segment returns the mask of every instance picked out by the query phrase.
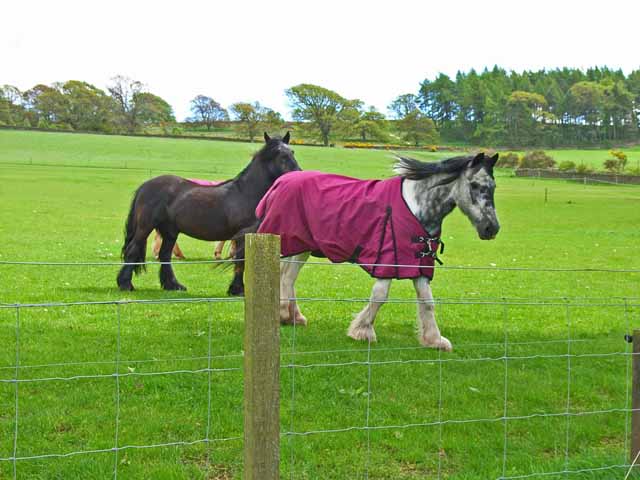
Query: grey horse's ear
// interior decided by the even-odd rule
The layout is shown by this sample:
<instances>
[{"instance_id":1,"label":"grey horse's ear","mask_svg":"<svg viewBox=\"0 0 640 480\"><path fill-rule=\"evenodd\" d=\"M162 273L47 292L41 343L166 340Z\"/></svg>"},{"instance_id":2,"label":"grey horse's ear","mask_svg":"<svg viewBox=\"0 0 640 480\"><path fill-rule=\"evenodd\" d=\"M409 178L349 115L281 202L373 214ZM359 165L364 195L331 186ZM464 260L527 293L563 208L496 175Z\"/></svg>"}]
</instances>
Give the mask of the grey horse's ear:
<instances>
[{"instance_id":1,"label":"grey horse's ear","mask_svg":"<svg viewBox=\"0 0 640 480\"><path fill-rule=\"evenodd\" d=\"M471 162L470 166L472 167L476 167L477 166L484 160L485 156L484 152L480 152L475 156Z\"/></svg>"},{"instance_id":2,"label":"grey horse's ear","mask_svg":"<svg viewBox=\"0 0 640 480\"><path fill-rule=\"evenodd\" d=\"M287 132L282 139L283 143L288 144L289 144L290 138L290 133L288 130Z\"/></svg>"},{"instance_id":3,"label":"grey horse's ear","mask_svg":"<svg viewBox=\"0 0 640 480\"><path fill-rule=\"evenodd\" d=\"M265 130L264 134L264 138L265 142L269 142L271 139Z\"/></svg>"},{"instance_id":4,"label":"grey horse's ear","mask_svg":"<svg viewBox=\"0 0 640 480\"><path fill-rule=\"evenodd\" d=\"M498 160L499 156L498 152L497 154L496 152L493 156L488 159L489 165L492 169L494 167Z\"/></svg>"}]
</instances>

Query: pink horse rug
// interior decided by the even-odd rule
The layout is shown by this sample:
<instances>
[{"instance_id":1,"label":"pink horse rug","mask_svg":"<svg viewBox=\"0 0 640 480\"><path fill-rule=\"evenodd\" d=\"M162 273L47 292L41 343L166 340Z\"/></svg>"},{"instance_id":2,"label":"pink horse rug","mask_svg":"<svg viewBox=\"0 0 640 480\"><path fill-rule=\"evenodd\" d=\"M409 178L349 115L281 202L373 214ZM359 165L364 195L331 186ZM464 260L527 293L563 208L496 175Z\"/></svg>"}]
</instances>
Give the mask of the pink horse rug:
<instances>
[{"instance_id":1,"label":"pink horse rug","mask_svg":"<svg viewBox=\"0 0 640 480\"><path fill-rule=\"evenodd\" d=\"M222 181L215 181L199 179L188 178L190 179L186 179L191 182L200 186L217 186L224 182Z\"/></svg>"},{"instance_id":2,"label":"pink horse rug","mask_svg":"<svg viewBox=\"0 0 640 480\"><path fill-rule=\"evenodd\" d=\"M347 261L357 263L373 277L405 279L425 276L432 280L439 241L440 232L429 233L425 230L406 204L402 196L402 176L383 180L362 180L314 171L294 171L279 177L257 206L256 215L261 221L258 232L281 235L281 254L286 257L309 251L318 256L324 256L336 263Z\"/></svg>"}]
</instances>

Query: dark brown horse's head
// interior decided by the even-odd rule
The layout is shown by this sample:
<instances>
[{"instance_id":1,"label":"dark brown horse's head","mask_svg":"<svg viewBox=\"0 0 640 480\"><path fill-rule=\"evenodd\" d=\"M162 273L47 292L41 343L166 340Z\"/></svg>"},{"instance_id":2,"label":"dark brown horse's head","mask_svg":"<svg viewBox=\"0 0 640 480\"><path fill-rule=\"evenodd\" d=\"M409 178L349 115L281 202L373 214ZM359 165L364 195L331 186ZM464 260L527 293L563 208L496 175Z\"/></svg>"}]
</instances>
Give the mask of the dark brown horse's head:
<instances>
[{"instance_id":1,"label":"dark brown horse's head","mask_svg":"<svg viewBox=\"0 0 640 480\"><path fill-rule=\"evenodd\" d=\"M292 171L301 170L294 156L294 151L289 147L290 133L288 132L282 137L271 137L264 131L265 145L256 155L267 169L271 178L274 180L283 174Z\"/></svg>"}]
</instances>

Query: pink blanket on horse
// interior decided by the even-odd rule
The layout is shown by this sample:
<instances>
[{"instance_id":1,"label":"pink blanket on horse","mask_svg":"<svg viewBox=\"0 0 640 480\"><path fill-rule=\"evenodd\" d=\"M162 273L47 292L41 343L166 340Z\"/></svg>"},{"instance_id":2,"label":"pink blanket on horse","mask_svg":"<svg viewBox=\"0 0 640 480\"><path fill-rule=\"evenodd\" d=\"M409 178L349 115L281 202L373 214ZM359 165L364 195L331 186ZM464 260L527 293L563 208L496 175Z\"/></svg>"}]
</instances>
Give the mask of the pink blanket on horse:
<instances>
[{"instance_id":1,"label":"pink blanket on horse","mask_svg":"<svg viewBox=\"0 0 640 480\"><path fill-rule=\"evenodd\" d=\"M197 179L189 178L187 180L198 185L203 186L215 186L219 185L224 182L220 181L213 181L209 180Z\"/></svg>"},{"instance_id":2,"label":"pink blanket on horse","mask_svg":"<svg viewBox=\"0 0 640 480\"><path fill-rule=\"evenodd\" d=\"M297 171L288 173L278 178L257 206L256 217L262 221L257 232L279 234L281 238L281 254L286 257L308 251L320 253L336 263L348 261L357 263L372 276L378 278L415 278L420 276L433 277L434 267L440 232L434 235L427 233L402 198L402 177L395 177L385 180L364 180L313 171Z\"/></svg>"}]
</instances>

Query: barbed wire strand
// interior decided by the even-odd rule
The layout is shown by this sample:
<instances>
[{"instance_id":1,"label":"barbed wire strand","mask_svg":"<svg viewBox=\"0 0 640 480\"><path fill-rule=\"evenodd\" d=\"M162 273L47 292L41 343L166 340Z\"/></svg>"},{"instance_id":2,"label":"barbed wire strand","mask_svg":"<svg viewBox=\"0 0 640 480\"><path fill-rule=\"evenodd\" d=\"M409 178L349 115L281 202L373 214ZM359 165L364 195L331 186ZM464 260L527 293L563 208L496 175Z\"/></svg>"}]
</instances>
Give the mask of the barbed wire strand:
<instances>
[{"instance_id":1,"label":"barbed wire strand","mask_svg":"<svg viewBox=\"0 0 640 480\"><path fill-rule=\"evenodd\" d=\"M439 361L438 366L438 413L437 417L439 423L442 421L443 409L443 363ZM440 423L438 430L437 468L438 476L438 480L441 480L442 470L442 459L444 454L443 433L443 425ZM441 360L442 356L442 350L438 349L438 360ZM442 311L440 314L440 318L442 318Z\"/></svg>"},{"instance_id":2,"label":"barbed wire strand","mask_svg":"<svg viewBox=\"0 0 640 480\"><path fill-rule=\"evenodd\" d=\"M365 354L368 349L364 348L340 349L280 352L282 357L291 356L311 356L335 354ZM194 357L176 357L141 359L121 359L121 364L142 364L188 362L207 360L208 356L196 356ZM115 360L106 360L104 361L64 362L31 365L22 363L17 367L21 369L33 369L59 367L101 365L113 365ZM563 345L567 343L568 339L560 339L556 340L545 340L525 342L510 342L510 346L539 346L559 344ZM422 345L413 347L380 347L372 348L373 352L379 353L386 352L395 352L428 351ZM485 343L456 343L457 352L469 348L487 348L504 346L502 342ZM237 359L245 357L242 352L237 354L211 355L212 360L229 359ZM585 344L596 341L599 345L607 344L606 340L584 339L573 339L569 340L574 344ZM15 370L15 364L14 365L0 366L0 370ZM629 350L628 343L625 351L631 359L635 354ZM608 343L619 344L620 339L609 339ZM626 331L631 331L629 325ZM441 315L444 310L440 308Z\"/></svg>"},{"instance_id":3,"label":"barbed wire strand","mask_svg":"<svg viewBox=\"0 0 640 480\"><path fill-rule=\"evenodd\" d=\"M18 306L22 308L53 308L79 306L106 305L113 305L117 304L126 305L130 304L151 305L173 303L205 303L209 302L230 303L243 303L244 299L240 297L229 298L225 297L196 297L190 298L148 299L143 300L137 299L105 300L99 301L27 303L0 303L0 308L12 309ZM441 298L428 301L435 306L442 305L458 305L481 306L504 305L523 306L565 306L567 302L566 298L562 301L531 301L523 299L511 299L506 302L498 300L489 300L483 301L476 299L464 299L454 300ZM332 298L310 297L298 297L285 300L312 302L355 303L359 304L368 303L370 299L362 298ZM624 297L620 297L621 301L616 303L606 302L593 303L576 301L570 304L574 307L612 307L625 308ZM372 303L407 304L414 304L416 299L391 298L384 301L372 301ZM627 304L630 307L640 307L640 303ZM576 297L576 299L584 300L585 297Z\"/></svg>"},{"instance_id":4,"label":"barbed wire strand","mask_svg":"<svg viewBox=\"0 0 640 480\"><path fill-rule=\"evenodd\" d=\"M219 260L201 260L169 261L165 262L159 261L129 262L62 262L40 261L14 261L4 260L0 261L0 266L50 266L71 267L76 266L80 267L89 266L141 266L168 265L177 266L211 264L232 264L244 261L240 259L223 259ZM570 273L640 273L640 268L628 268L624 269L606 268L588 266L584 267L517 267L483 266L443 265L435 264L432 268L440 270L499 271L527 272L538 273L542 272L555 273L561 272ZM405 268L415 268L416 264L370 263L352 263L348 262L336 263L325 261L308 261L292 260L287 257L280 259L281 263L292 263L318 266L345 267L382 267Z\"/></svg>"},{"instance_id":5,"label":"barbed wire strand","mask_svg":"<svg viewBox=\"0 0 640 480\"><path fill-rule=\"evenodd\" d=\"M567 416L566 419L566 432L565 455L565 470L569 470L570 450L570 438L571 418L569 415L571 407L571 383L572 379L571 376L572 372L571 351L571 343L568 340L567 344L567 384L566 407ZM567 340L571 339L571 318L570 307L567 303L566 310Z\"/></svg>"},{"instance_id":6,"label":"barbed wire strand","mask_svg":"<svg viewBox=\"0 0 640 480\"><path fill-rule=\"evenodd\" d=\"M503 310L504 336L504 396L503 415L506 419L508 412L508 316L509 314L507 305L504 305L502 309ZM503 444L503 457L502 476L506 478L507 460L508 430L508 423L505 419L503 426L504 433Z\"/></svg>"},{"instance_id":7,"label":"barbed wire strand","mask_svg":"<svg viewBox=\"0 0 640 480\"><path fill-rule=\"evenodd\" d=\"M638 354L623 352L572 354L542 354L510 356L457 358L437 358L398 360L366 361L331 362L307 364L297 364L289 363L281 366L282 369L334 368L352 366L383 366L405 364L432 364L495 362L503 362L507 360L561 359L574 358L599 358L633 356ZM242 367L214 368L205 367L200 369L187 369L153 372L142 372L132 371L120 373L76 375L65 377L50 377L7 379L0 379L0 383L29 383L59 381L68 381L98 379L105 379L117 377L149 377L167 375L211 373L216 372L231 372L242 371Z\"/></svg>"},{"instance_id":8,"label":"barbed wire strand","mask_svg":"<svg viewBox=\"0 0 640 480\"><path fill-rule=\"evenodd\" d=\"M211 365L212 357L212 331L213 309L212 303L208 302L208 342L207 367L208 371L207 386L207 416L206 433L205 437L207 442L206 445L206 462L207 474L211 467L211 463L210 454L211 450L209 441L210 437L211 425L212 399L212 369Z\"/></svg>"},{"instance_id":9,"label":"barbed wire strand","mask_svg":"<svg viewBox=\"0 0 640 480\"><path fill-rule=\"evenodd\" d=\"M631 397L630 380L631 376L630 367L631 361L633 357L629 356L626 360L626 387L625 391L626 393L625 398L626 400L625 405L628 409ZM630 457L629 442L629 414L627 413L625 417L625 428L623 461ZM632 335L631 320L628 307L627 307L625 302L624 316L626 325L626 329L629 335ZM630 353L631 347L631 342L625 342L625 353Z\"/></svg>"},{"instance_id":10,"label":"barbed wire strand","mask_svg":"<svg viewBox=\"0 0 640 480\"><path fill-rule=\"evenodd\" d=\"M293 431L294 426L295 410L296 386L296 369L291 369L291 394L290 417L290 431ZM287 438L289 443L290 451L290 476L291 480L295 479L295 459L294 436L288 436ZM293 322L292 347L293 352L296 352L296 329L297 323L294 316Z\"/></svg>"},{"instance_id":11,"label":"barbed wire strand","mask_svg":"<svg viewBox=\"0 0 640 480\"><path fill-rule=\"evenodd\" d=\"M14 403L15 414L14 421L13 458L14 456L13 465L13 472L14 480L17 480L17 462L15 459L17 456L18 443L19 425L19 381L20 347L20 307L16 307L15 339L15 358L16 366L14 376L15 380Z\"/></svg>"},{"instance_id":12,"label":"barbed wire strand","mask_svg":"<svg viewBox=\"0 0 640 480\"><path fill-rule=\"evenodd\" d=\"M370 419L372 388L372 374L371 351L371 338L366 341L368 346L367 353L367 390L366 407L365 424L368 428ZM366 436L366 441L367 445L365 461L365 480L369 480L369 473L371 458L371 444L370 431L367 427ZM369 323L372 324L372 320L373 314L370 308L369 311L370 319Z\"/></svg>"},{"instance_id":13,"label":"barbed wire strand","mask_svg":"<svg viewBox=\"0 0 640 480\"><path fill-rule=\"evenodd\" d=\"M118 453L120 418L120 364L121 342L121 308L119 304L116 304L117 327L116 336L116 354L115 377L115 409L114 440L114 473L113 471L114 480L117 480L118 472L119 455Z\"/></svg>"}]
</instances>

